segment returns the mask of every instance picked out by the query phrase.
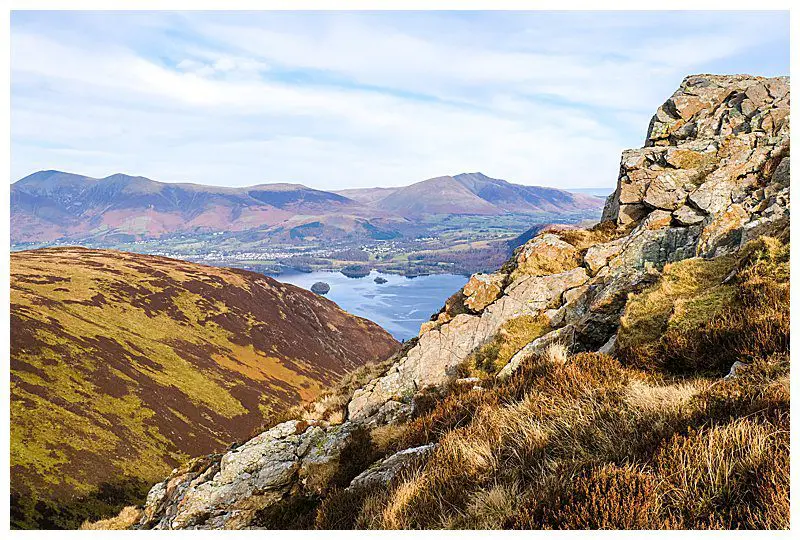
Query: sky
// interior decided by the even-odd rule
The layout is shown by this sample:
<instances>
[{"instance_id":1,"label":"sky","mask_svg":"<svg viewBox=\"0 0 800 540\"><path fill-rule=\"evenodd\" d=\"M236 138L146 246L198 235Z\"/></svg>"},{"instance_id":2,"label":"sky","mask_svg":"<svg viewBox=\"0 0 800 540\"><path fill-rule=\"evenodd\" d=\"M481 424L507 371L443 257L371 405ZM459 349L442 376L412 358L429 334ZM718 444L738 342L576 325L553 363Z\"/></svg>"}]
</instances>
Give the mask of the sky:
<instances>
[{"instance_id":1,"label":"sky","mask_svg":"<svg viewBox=\"0 0 800 540\"><path fill-rule=\"evenodd\" d=\"M621 150L642 146L650 118L686 75L698 73L747 73L768 76L789 74L789 18L787 12L38 12L15 11L11 20L12 182L38 170L53 169L100 177L120 172L166 182L194 182L228 187L287 181L325 190L405 185L431 177L478 171L517 183L568 188L615 186Z\"/></svg>"}]
</instances>

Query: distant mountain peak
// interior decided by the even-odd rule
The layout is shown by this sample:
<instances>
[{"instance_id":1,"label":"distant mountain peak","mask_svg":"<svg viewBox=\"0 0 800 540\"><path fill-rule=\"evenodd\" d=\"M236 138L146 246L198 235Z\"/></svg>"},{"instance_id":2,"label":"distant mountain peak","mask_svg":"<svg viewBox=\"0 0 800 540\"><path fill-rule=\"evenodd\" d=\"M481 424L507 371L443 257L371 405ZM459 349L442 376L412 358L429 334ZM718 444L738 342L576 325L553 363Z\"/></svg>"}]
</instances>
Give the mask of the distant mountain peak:
<instances>
[{"instance_id":1,"label":"distant mountain peak","mask_svg":"<svg viewBox=\"0 0 800 540\"><path fill-rule=\"evenodd\" d=\"M41 170L33 173L11 184L19 186L61 182L67 180L82 181L89 178L85 176L57 170Z\"/></svg>"},{"instance_id":2,"label":"distant mountain peak","mask_svg":"<svg viewBox=\"0 0 800 540\"><path fill-rule=\"evenodd\" d=\"M459 179L462 178L477 178L489 180L497 180L496 178L490 177L484 173L477 171L479 172L470 172L460 173L453 176L453 178Z\"/></svg>"},{"instance_id":3,"label":"distant mountain peak","mask_svg":"<svg viewBox=\"0 0 800 540\"><path fill-rule=\"evenodd\" d=\"M147 180L155 182L155 181L150 179L143 176L135 175L131 175L123 173L115 173L99 180L123 180L140 179Z\"/></svg>"}]
</instances>

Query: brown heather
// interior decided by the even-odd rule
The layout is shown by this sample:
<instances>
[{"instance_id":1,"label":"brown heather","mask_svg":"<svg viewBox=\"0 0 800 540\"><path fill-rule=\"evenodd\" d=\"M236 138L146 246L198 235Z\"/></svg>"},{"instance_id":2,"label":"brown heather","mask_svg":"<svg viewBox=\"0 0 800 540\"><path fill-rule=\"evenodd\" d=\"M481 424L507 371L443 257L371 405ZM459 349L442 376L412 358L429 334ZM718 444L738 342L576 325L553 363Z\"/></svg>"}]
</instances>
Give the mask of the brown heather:
<instances>
[{"instance_id":1,"label":"brown heather","mask_svg":"<svg viewBox=\"0 0 800 540\"><path fill-rule=\"evenodd\" d=\"M143 502L148 487L189 456L219 451L294 405L315 398L347 372L391 355L399 344L375 324L343 312L335 304L312 293L251 272L213 267L159 257L81 248L49 248L11 254L11 453L12 525L19 528L76 528L87 518L98 519L134 502ZM332 416L343 396L327 396ZM360 377L372 377L375 367L363 368Z\"/></svg>"},{"instance_id":2,"label":"brown heather","mask_svg":"<svg viewBox=\"0 0 800 540\"><path fill-rule=\"evenodd\" d=\"M407 424L381 439L383 453L437 441L436 450L382 489L333 491L317 507L316 528L374 528L677 529L710 528L781 529L789 526L788 245L768 237L749 244L738 256L714 260L690 260L670 266L662 279L629 303L621 333L621 360L597 353L566 354L556 348L530 360L505 383L483 374L480 392L454 384ZM737 359L746 362L734 378L719 379ZM707 301L695 301L699 290Z\"/></svg>"},{"instance_id":3,"label":"brown heather","mask_svg":"<svg viewBox=\"0 0 800 540\"><path fill-rule=\"evenodd\" d=\"M727 372L734 360L748 361L776 352L789 352L789 244L783 239L763 237L746 245L739 253L711 260L691 259L667 266L658 285L631 299L622 318L618 340L622 362L648 369L661 369L675 374L703 372L718 374Z\"/></svg>"}]
</instances>

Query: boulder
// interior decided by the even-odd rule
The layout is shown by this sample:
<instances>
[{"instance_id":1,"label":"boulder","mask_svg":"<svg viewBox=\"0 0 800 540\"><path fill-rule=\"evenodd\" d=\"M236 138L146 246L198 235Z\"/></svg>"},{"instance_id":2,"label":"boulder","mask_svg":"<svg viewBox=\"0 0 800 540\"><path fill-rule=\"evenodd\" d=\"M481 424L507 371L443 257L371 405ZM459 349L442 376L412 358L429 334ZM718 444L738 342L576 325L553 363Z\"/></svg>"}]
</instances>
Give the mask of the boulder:
<instances>
[{"instance_id":1,"label":"boulder","mask_svg":"<svg viewBox=\"0 0 800 540\"><path fill-rule=\"evenodd\" d=\"M736 377L742 368L746 367L746 364L740 361L735 361L732 365L730 369L728 374L723 377L723 380L728 380Z\"/></svg>"},{"instance_id":2,"label":"boulder","mask_svg":"<svg viewBox=\"0 0 800 540\"><path fill-rule=\"evenodd\" d=\"M431 443L425 445L411 448L398 452L374 464L353 479L347 489L348 490L385 486L390 482L401 472L416 460L426 455L436 448L436 443Z\"/></svg>"},{"instance_id":3,"label":"boulder","mask_svg":"<svg viewBox=\"0 0 800 540\"><path fill-rule=\"evenodd\" d=\"M611 355L615 354L616 348L616 341L617 337L615 333L602 347L600 347L597 352L599 353Z\"/></svg>"},{"instance_id":4,"label":"boulder","mask_svg":"<svg viewBox=\"0 0 800 540\"><path fill-rule=\"evenodd\" d=\"M701 223L705 218L705 214L689 205L683 205L675 211L672 215L675 220L678 224L687 226Z\"/></svg>"},{"instance_id":5,"label":"boulder","mask_svg":"<svg viewBox=\"0 0 800 540\"><path fill-rule=\"evenodd\" d=\"M526 275L539 276L560 272L574 268L579 265L579 255L578 250L555 234L547 233L540 235L529 241L521 247L516 256L516 268L512 276Z\"/></svg>"},{"instance_id":6,"label":"boulder","mask_svg":"<svg viewBox=\"0 0 800 540\"><path fill-rule=\"evenodd\" d=\"M645 191L642 201L649 206L659 209L666 210L675 210L683 204L688 193L681 187L685 185L689 182L689 176L685 171L678 169L663 172L651 180Z\"/></svg>"},{"instance_id":7,"label":"boulder","mask_svg":"<svg viewBox=\"0 0 800 540\"><path fill-rule=\"evenodd\" d=\"M606 265L609 260L619 254L625 244L626 238L623 237L614 241L595 245L587 249L584 255L584 263L592 275L596 275L600 269Z\"/></svg>"},{"instance_id":8,"label":"boulder","mask_svg":"<svg viewBox=\"0 0 800 540\"><path fill-rule=\"evenodd\" d=\"M697 256L713 256L722 254L738 248L741 241L743 225L749 220L749 215L740 204L731 204L725 212L719 215L704 228L700 236L697 248Z\"/></svg>"},{"instance_id":9,"label":"boulder","mask_svg":"<svg viewBox=\"0 0 800 540\"><path fill-rule=\"evenodd\" d=\"M244 443L202 467L196 466L189 471L177 471L167 480L153 487L148 495L139 528L176 529L194 528L211 529L235 529L247 527L260 509L280 500L291 490L301 488L316 491L327 485L331 472L336 470L339 458L349 443L352 435L359 427L349 422L336 426L310 425L303 421L294 420L279 424Z\"/></svg>"},{"instance_id":10,"label":"boulder","mask_svg":"<svg viewBox=\"0 0 800 540\"><path fill-rule=\"evenodd\" d=\"M473 312L477 313L493 302L502 294L503 286L507 276L499 273L491 274L485 274L479 273L472 276L464 287L463 292L465 298L464 302L465 306Z\"/></svg>"},{"instance_id":11,"label":"boulder","mask_svg":"<svg viewBox=\"0 0 800 540\"><path fill-rule=\"evenodd\" d=\"M649 213L640 223L640 227L645 229L652 230L660 229L669 226L672 220L672 215L667 211L658 209Z\"/></svg>"},{"instance_id":12,"label":"boulder","mask_svg":"<svg viewBox=\"0 0 800 540\"><path fill-rule=\"evenodd\" d=\"M613 217L620 226L628 226L637 223L648 214L649 210L648 207L643 204L621 204L618 211L618 215Z\"/></svg>"}]
</instances>

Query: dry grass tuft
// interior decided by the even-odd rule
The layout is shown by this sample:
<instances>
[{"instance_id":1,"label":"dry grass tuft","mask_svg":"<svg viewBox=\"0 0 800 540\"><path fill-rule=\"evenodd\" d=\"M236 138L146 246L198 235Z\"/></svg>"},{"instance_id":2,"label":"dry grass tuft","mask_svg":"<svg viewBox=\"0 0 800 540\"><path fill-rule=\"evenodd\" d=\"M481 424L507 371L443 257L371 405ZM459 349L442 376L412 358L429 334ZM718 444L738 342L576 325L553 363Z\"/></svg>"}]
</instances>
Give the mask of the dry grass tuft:
<instances>
[{"instance_id":1,"label":"dry grass tuft","mask_svg":"<svg viewBox=\"0 0 800 540\"><path fill-rule=\"evenodd\" d=\"M742 369L738 377L724 380L666 378L627 367L606 355L579 353L564 362L554 362L545 355L531 359L505 383L484 382L484 392L466 392L456 387L432 410L410 422L396 449L437 440L439 446L422 462L404 473L384 491L342 495L322 503L327 516L317 526L347 522L349 527L382 528L642 528L655 529L743 527L779 528L787 525L788 513L788 357L774 356ZM732 416L725 409L748 415L744 421Z\"/></svg>"},{"instance_id":2,"label":"dry grass tuft","mask_svg":"<svg viewBox=\"0 0 800 540\"><path fill-rule=\"evenodd\" d=\"M457 383L427 397L407 425L373 429L369 436L372 451L387 453L436 441L436 448L381 489L334 491L323 500L316 515L317 528L421 529L457 528L596 529L643 529L788 528L789 521L788 247L769 238L748 245L740 254L709 261L695 260L669 266L662 281L631 300L620 335L621 359L597 353L568 354L564 347L554 346L526 361L504 382L486 373L495 361L530 337L507 326L489 350L472 359L481 369L480 393ZM732 378L720 378L736 360L745 363ZM474 364L465 366L464 372L476 372Z\"/></svg>"},{"instance_id":3,"label":"dry grass tuft","mask_svg":"<svg viewBox=\"0 0 800 540\"><path fill-rule=\"evenodd\" d=\"M389 454L398 450L409 429L407 424L388 424L375 427L370 432L370 438L373 446L378 453L383 454Z\"/></svg>"},{"instance_id":4,"label":"dry grass tuft","mask_svg":"<svg viewBox=\"0 0 800 540\"><path fill-rule=\"evenodd\" d=\"M566 346L561 343L553 343L546 348L543 355L544 360L555 364L562 365L566 364L568 357L568 351Z\"/></svg>"},{"instance_id":5,"label":"dry grass tuft","mask_svg":"<svg viewBox=\"0 0 800 540\"><path fill-rule=\"evenodd\" d=\"M118 515L114 517L93 522L86 521L80 526L80 530L125 530L129 529L139 521L143 513L142 509L135 506L126 506Z\"/></svg>"},{"instance_id":6,"label":"dry grass tuft","mask_svg":"<svg viewBox=\"0 0 800 540\"><path fill-rule=\"evenodd\" d=\"M618 228L614 222L608 221L606 222L601 222L589 229L567 229L556 231L555 232L562 240L572 245L579 250L584 250L596 244L609 242L621 237L629 231L624 228Z\"/></svg>"},{"instance_id":7,"label":"dry grass tuft","mask_svg":"<svg viewBox=\"0 0 800 540\"><path fill-rule=\"evenodd\" d=\"M517 513L520 493L518 486L497 484L486 489L481 489L473 494L466 510L466 514L463 518L452 521L450 528L464 528L485 530L490 529L503 529L507 521Z\"/></svg>"},{"instance_id":8,"label":"dry grass tuft","mask_svg":"<svg viewBox=\"0 0 800 540\"><path fill-rule=\"evenodd\" d=\"M710 260L692 259L666 266L660 281L650 289L630 299L622 318L618 339L618 354L627 364L650 370L661 370L677 374L706 373L718 375L727 372L735 360L748 362L775 353L789 352L789 246L774 239L765 237L747 244L739 253Z\"/></svg>"},{"instance_id":9,"label":"dry grass tuft","mask_svg":"<svg viewBox=\"0 0 800 540\"><path fill-rule=\"evenodd\" d=\"M409 504L417 498L424 489L425 480L417 476L404 481L392 490L391 497L383 506L380 516L380 528L392 530L414 528L414 522L413 517L406 510Z\"/></svg>"},{"instance_id":10,"label":"dry grass tuft","mask_svg":"<svg viewBox=\"0 0 800 540\"><path fill-rule=\"evenodd\" d=\"M500 329L490 341L482 346L472 354L471 360L477 372L469 370L471 375L494 374L504 367L515 354L526 345L535 339L543 335L551 329L549 322L544 316L537 316L524 315L508 320Z\"/></svg>"},{"instance_id":11,"label":"dry grass tuft","mask_svg":"<svg viewBox=\"0 0 800 540\"><path fill-rule=\"evenodd\" d=\"M743 418L724 426L716 426L676 436L664 446L656 458L654 468L658 477L665 479L658 492L666 514L695 528L752 529L783 529L789 526L789 441L788 422L784 430L752 418Z\"/></svg>"},{"instance_id":12,"label":"dry grass tuft","mask_svg":"<svg viewBox=\"0 0 800 540\"><path fill-rule=\"evenodd\" d=\"M703 383L696 381L691 381L666 385L652 385L645 381L635 379L627 388L624 397L626 404L632 407L653 412L668 410L674 410L678 411L687 407L698 394Z\"/></svg>"}]
</instances>

